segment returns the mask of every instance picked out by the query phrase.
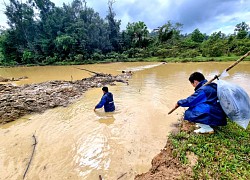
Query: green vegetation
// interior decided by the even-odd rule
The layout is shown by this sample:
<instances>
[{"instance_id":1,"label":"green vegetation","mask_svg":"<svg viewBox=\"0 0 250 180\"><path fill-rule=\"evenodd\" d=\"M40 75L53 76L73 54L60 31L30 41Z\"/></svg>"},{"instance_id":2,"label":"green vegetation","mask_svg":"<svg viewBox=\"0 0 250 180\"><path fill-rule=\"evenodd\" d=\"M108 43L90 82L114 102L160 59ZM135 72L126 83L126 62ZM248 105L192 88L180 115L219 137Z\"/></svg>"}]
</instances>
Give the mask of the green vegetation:
<instances>
[{"instance_id":1,"label":"green vegetation","mask_svg":"<svg viewBox=\"0 0 250 180\"><path fill-rule=\"evenodd\" d=\"M194 179L249 179L250 177L250 128L244 130L234 123L229 121L227 126L223 127L219 127L215 128L215 134L209 135L199 135L182 131L175 135L170 135L169 139L173 145L174 149L173 152L174 156L179 158L185 165L188 161L186 156L186 152L192 152L198 156L198 163L193 167L194 175Z\"/></svg>"},{"instance_id":2,"label":"green vegetation","mask_svg":"<svg viewBox=\"0 0 250 180\"><path fill-rule=\"evenodd\" d=\"M205 62L212 61L219 62L234 61L241 57L239 56L229 56L213 57L207 57L197 56L193 58L188 57L186 58L175 57L177 58L160 58L156 57L144 58L143 61L157 62L161 61L159 62ZM243 60L246 61L250 61L250 57L247 57ZM139 60L138 58L137 62Z\"/></svg>"},{"instance_id":3,"label":"green vegetation","mask_svg":"<svg viewBox=\"0 0 250 180\"><path fill-rule=\"evenodd\" d=\"M38 0L31 0L24 2L17 0L10 0L9 4L5 6L5 13L8 19L9 29L0 28L0 65L27 65L74 64L81 64L102 62L133 61L165 61L176 62L199 61L222 61L241 56L250 50L250 42L249 25L244 22L237 24L234 30L234 34L228 35L221 32L215 32L210 35L205 34L196 29L191 34L181 34L183 25L179 23L174 23L166 20L166 23L150 32L144 22L134 22L128 23L126 29L121 31L120 28L121 20L117 20L112 6L115 1L109 0L107 8L107 14L105 18L101 18L98 12L91 8L87 7L85 0L72 0L71 4L63 4L63 7L56 7L54 3L49 0L44 1Z\"/></svg>"}]
</instances>

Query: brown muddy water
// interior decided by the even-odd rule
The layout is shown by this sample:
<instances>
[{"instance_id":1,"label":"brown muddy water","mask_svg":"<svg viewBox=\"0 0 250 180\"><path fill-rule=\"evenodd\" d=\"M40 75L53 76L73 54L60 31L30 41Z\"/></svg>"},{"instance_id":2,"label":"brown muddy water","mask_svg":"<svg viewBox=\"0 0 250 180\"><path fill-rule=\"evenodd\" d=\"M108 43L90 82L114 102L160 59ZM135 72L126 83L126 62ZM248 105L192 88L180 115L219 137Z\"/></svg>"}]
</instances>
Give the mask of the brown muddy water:
<instances>
[{"instance_id":1,"label":"brown muddy water","mask_svg":"<svg viewBox=\"0 0 250 180\"><path fill-rule=\"evenodd\" d=\"M32 135L35 134L38 142L30 167L26 175L26 179L50 179L54 180L69 179L75 180L82 179L92 180L99 179L100 174L104 180L122 179L131 180L136 174L146 172L150 167L151 160L165 145L169 133L174 127L173 125L184 112L184 108L180 108L170 115L167 115L178 99L185 98L193 92L193 88L188 81L189 75L195 71L203 72L206 77L210 79L228 67L232 62L220 63L210 62L208 63L178 63L174 64L148 63L121 63L94 65L70 66L35 67L0 68L0 76L9 78L27 76L28 79L13 83L20 85L28 83L37 83L50 80L75 80L91 76L88 72L79 70L73 67L79 67L98 72L109 73L116 75L120 74L122 70L131 70L135 72L129 81L129 85L121 84L109 87L114 96L116 111L112 113L104 113L102 108L94 113L93 108L102 96L102 91L98 88L89 90L77 101L67 107L61 107L48 110L44 113L28 115L16 121L0 126L0 179L22 179L33 149L33 142ZM250 95L250 62L241 62L229 72L230 76L226 80L241 85Z\"/></svg>"}]
</instances>

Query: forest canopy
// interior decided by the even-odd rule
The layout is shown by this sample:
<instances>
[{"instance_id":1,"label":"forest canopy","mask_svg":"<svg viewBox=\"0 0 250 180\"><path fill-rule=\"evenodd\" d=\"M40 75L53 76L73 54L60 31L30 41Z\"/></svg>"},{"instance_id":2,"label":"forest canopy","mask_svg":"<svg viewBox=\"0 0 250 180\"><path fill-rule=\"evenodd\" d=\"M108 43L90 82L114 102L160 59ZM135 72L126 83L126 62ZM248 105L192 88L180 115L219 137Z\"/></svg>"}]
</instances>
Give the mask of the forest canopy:
<instances>
[{"instance_id":1,"label":"forest canopy","mask_svg":"<svg viewBox=\"0 0 250 180\"><path fill-rule=\"evenodd\" d=\"M114 62L119 61L142 60L145 58L156 58L160 60L167 58L184 58L207 57L236 56L242 55L250 50L250 42L249 25L244 22L235 25L234 34L227 35L222 32L215 32L210 35L203 33L198 29L193 30L191 34L182 34L182 29L183 25L179 23L175 23L167 19L165 24L150 31L145 23L141 21L128 23L125 30L120 30L121 20L116 19L116 15L113 9L114 0L109 0L107 6L107 14L105 18L100 17L99 13L87 6L86 0L73 0L71 4L65 4L61 7L56 7L54 3L49 0L28 0L26 3L19 0L10 0L10 3L5 5L5 15L7 16L9 28L5 29L1 29L0 40L0 65L18 65L37 64L41 65L54 64L64 64L73 63L77 64L90 63L94 63L100 61Z\"/></svg>"}]
</instances>

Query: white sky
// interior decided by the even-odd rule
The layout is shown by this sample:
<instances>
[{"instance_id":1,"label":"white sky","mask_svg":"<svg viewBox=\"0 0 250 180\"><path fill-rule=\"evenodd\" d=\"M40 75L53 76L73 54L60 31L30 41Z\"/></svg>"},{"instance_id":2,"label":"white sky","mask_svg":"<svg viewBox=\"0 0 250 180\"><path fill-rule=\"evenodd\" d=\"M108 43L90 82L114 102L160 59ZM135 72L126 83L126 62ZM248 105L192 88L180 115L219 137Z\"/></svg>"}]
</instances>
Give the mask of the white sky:
<instances>
[{"instance_id":1,"label":"white sky","mask_svg":"<svg viewBox=\"0 0 250 180\"><path fill-rule=\"evenodd\" d=\"M148 29L153 29L163 25L169 20L173 22L179 22L184 25L182 33L190 33L197 28L203 33L212 34L210 33L221 31L226 34L233 33L236 24L243 22L243 21L250 25L250 0L117 0L113 6L116 15L116 19L121 19L121 29L125 29L128 22L134 22L143 21L147 25ZM108 0L87 0L87 6L92 8L104 18L107 14L108 6ZM7 20L4 14L3 15L4 7L3 0L0 0L0 25L6 25ZM58 6L62 6L63 2L67 4L72 2L74 0L50 0ZM4 1L7 3L10 1L6 0Z\"/></svg>"}]
</instances>

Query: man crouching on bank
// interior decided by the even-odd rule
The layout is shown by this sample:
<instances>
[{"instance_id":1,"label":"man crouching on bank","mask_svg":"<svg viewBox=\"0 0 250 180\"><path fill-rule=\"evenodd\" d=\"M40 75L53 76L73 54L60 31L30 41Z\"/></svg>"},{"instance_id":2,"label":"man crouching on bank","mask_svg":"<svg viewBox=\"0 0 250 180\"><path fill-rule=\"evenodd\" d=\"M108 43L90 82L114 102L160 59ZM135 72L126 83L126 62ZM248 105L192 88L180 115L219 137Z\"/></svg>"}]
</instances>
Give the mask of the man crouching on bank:
<instances>
[{"instance_id":1,"label":"man crouching on bank","mask_svg":"<svg viewBox=\"0 0 250 180\"><path fill-rule=\"evenodd\" d=\"M195 72L190 75L189 80L193 87L195 87L195 93L187 98L185 99L179 100L176 105L177 108L178 106L185 107L189 107L185 112L184 116L184 120L188 120L188 121L196 123L196 125L200 127L201 128L194 131L196 133L207 133L211 134L215 132L211 126L223 126L227 125L226 116L219 102L217 95L217 84L215 83L211 83L204 86L203 86L207 81L202 73L198 72Z\"/></svg>"}]
</instances>

